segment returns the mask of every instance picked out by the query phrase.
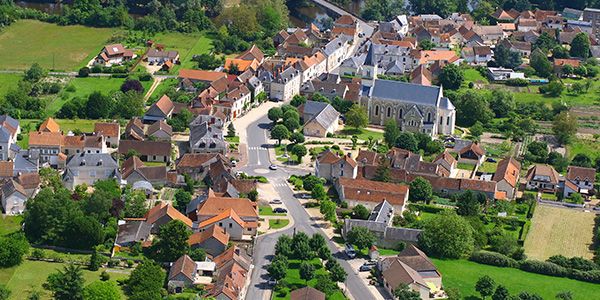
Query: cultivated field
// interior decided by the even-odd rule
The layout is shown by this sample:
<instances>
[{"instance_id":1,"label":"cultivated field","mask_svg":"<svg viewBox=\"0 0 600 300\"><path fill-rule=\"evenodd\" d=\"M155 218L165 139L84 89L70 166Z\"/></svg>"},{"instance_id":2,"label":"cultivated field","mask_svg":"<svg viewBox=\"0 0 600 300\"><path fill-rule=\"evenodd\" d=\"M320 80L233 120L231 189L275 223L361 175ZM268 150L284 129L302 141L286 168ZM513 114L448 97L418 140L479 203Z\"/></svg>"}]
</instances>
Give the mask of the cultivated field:
<instances>
[{"instance_id":1,"label":"cultivated field","mask_svg":"<svg viewBox=\"0 0 600 300\"><path fill-rule=\"evenodd\" d=\"M561 254L567 257L580 257L591 259L594 253L590 248L593 242L593 230L595 214L582 212L568 209L557 208L538 205L536 209L532 220L532 224L524 244L525 252L529 259L544 260L553 255Z\"/></svg>"},{"instance_id":2,"label":"cultivated field","mask_svg":"<svg viewBox=\"0 0 600 300\"><path fill-rule=\"evenodd\" d=\"M96 55L107 42L113 33L115 29L99 28L93 28L81 26L63 26L32 20L21 20L5 28L0 35L0 69L22 70L30 67L33 63L38 62L45 69L53 69L53 55L55 70L75 71L85 61L89 60Z\"/></svg>"}]
</instances>

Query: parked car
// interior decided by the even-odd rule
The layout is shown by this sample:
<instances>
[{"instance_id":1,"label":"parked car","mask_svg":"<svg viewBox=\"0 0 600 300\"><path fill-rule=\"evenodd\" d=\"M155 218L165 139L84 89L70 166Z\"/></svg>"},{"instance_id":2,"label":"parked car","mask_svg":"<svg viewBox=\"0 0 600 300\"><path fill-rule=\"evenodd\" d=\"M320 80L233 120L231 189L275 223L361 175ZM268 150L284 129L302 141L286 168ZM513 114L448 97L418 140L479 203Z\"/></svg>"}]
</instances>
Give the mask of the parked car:
<instances>
[{"instance_id":1,"label":"parked car","mask_svg":"<svg viewBox=\"0 0 600 300\"><path fill-rule=\"evenodd\" d=\"M272 210L274 211L272 212L277 213L286 213L288 212L287 209L281 208L282 207L278 207Z\"/></svg>"},{"instance_id":2,"label":"parked car","mask_svg":"<svg viewBox=\"0 0 600 300\"><path fill-rule=\"evenodd\" d=\"M372 259L367 261L363 264L365 265L370 266L376 265L377 261L376 259Z\"/></svg>"},{"instance_id":3,"label":"parked car","mask_svg":"<svg viewBox=\"0 0 600 300\"><path fill-rule=\"evenodd\" d=\"M497 163L497 160L489 157L485 160L488 162L495 163Z\"/></svg>"},{"instance_id":4,"label":"parked car","mask_svg":"<svg viewBox=\"0 0 600 300\"><path fill-rule=\"evenodd\" d=\"M231 160L231 165L234 167L238 166L237 165L237 161L233 160L232 162Z\"/></svg>"},{"instance_id":5,"label":"parked car","mask_svg":"<svg viewBox=\"0 0 600 300\"><path fill-rule=\"evenodd\" d=\"M277 282L275 279L271 278L269 278L268 283L270 286L274 286Z\"/></svg>"},{"instance_id":6,"label":"parked car","mask_svg":"<svg viewBox=\"0 0 600 300\"><path fill-rule=\"evenodd\" d=\"M356 252L354 248L351 244L346 243L345 246L345 252L348 256L350 258L354 258L356 256Z\"/></svg>"},{"instance_id":7,"label":"parked car","mask_svg":"<svg viewBox=\"0 0 600 300\"><path fill-rule=\"evenodd\" d=\"M154 61L150 61L149 64L151 66L153 66L154 65Z\"/></svg>"},{"instance_id":8,"label":"parked car","mask_svg":"<svg viewBox=\"0 0 600 300\"><path fill-rule=\"evenodd\" d=\"M274 199L269 202L271 204L282 204L282 200L280 199Z\"/></svg>"},{"instance_id":9,"label":"parked car","mask_svg":"<svg viewBox=\"0 0 600 300\"><path fill-rule=\"evenodd\" d=\"M311 199L312 195L311 197L311 194L307 193L302 193L301 196L302 199Z\"/></svg>"},{"instance_id":10,"label":"parked car","mask_svg":"<svg viewBox=\"0 0 600 300\"><path fill-rule=\"evenodd\" d=\"M273 170L277 170L277 165L273 164L272 163L269 167L269 169Z\"/></svg>"},{"instance_id":11,"label":"parked car","mask_svg":"<svg viewBox=\"0 0 600 300\"><path fill-rule=\"evenodd\" d=\"M369 265L362 265L359 269L359 271L371 271L373 267Z\"/></svg>"}]
</instances>

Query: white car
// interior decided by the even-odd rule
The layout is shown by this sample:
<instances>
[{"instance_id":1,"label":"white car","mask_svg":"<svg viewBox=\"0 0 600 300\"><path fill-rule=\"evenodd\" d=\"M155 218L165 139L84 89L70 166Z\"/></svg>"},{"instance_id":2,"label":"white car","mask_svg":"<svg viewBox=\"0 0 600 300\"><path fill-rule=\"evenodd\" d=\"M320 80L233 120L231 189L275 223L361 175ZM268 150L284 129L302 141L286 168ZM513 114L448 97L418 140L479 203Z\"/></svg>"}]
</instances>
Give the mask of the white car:
<instances>
[{"instance_id":1,"label":"white car","mask_svg":"<svg viewBox=\"0 0 600 300\"><path fill-rule=\"evenodd\" d=\"M277 170L277 165L273 164L272 163L269 167L269 169L273 170Z\"/></svg>"},{"instance_id":2,"label":"white car","mask_svg":"<svg viewBox=\"0 0 600 300\"><path fill-rule=\"evenodd\" d=\"M345 246L345 252L348 256L348 257L352 259L353 258L357 255L356 254L354 247L350 244L346 243Z\"/></svg>"},{"instance_id":3,"label":"white car","mask_svg":"<svg viewBox=\"0 0 600 300\"><path fill-rule=\"evenodd\" d=\"M282 200L280 199L274 199L269 202L271 204L282 204Z\"/></svg>"},{"instance_id":4,"label":"white car","mask_svg":"<svg viewBox=\"0 0 600 300\"><path fill-rule=\"evenodd\" d=\"M269 278L268 283L270 286L273 286L277 283L275 279L271 278Z\"/></svg>"}]
</instances>

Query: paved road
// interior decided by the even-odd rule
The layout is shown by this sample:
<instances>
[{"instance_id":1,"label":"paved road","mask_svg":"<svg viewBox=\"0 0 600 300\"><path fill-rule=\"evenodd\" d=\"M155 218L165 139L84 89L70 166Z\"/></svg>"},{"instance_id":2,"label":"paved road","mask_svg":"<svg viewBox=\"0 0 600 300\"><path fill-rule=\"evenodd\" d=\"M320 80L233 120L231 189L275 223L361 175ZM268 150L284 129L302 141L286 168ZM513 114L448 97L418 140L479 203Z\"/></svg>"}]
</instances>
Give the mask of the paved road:
<instances>
[{"instance_id":1,"label":"paved road","mask_svg":"<svg viewBox=\"0 0 600 300\"><path fill-rule=\"evenodd\" d=\"M297 174L302 172L295 169L280 168L274 171L267 171L270 164L268 149L269 145L266 136L268 132L266 128L270 123L265 111L265 115L247 127L249 164L239 170L251 175L264 175L274 187L280 198L284 201L290 215L294 220L295 224L292 228L274 233L259 236L256 245L253 257L253 263L255 267L250 279L251 281L246 294L246 300L253 300L270 299L271 289L266 282L268 278L266 270L274 253L274 247L278 237L282 234L293 235L294 231L306 233L310 236L317 232L326 236L301 205L288 185L280 185L276 183L284 183L291 173ZM357 276L358 272L351 267L341 249L333 241L328 241L328 246L332 251L332 255L337 258L341 265L349 274L346 283L353 298L357 300L373 299L375 298L366 286L366 283Z\"/></svg>"}]
</instances>

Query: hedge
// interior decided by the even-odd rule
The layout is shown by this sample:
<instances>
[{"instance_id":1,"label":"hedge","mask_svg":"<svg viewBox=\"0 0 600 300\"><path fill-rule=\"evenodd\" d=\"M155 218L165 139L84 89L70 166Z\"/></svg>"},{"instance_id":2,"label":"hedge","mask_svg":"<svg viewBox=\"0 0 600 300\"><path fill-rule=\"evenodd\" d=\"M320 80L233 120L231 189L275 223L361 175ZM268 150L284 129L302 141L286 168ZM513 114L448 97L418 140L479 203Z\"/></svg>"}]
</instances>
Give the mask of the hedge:
<instances>
[{"instance_id":1,"label":"hedge","mask_svg":"<svg viewBox=\"0 0 600 300\"><path fill-rule=\"evenodd\" d=\"M519 234L518 242L520 243L524 243L524 241L528 232L530 225L531 227L531 223L532 222L528 221L524 223Z\"/></svg>"},{"instance_id":2,"label":"hedge","mask_svg":"<svg viewBox=\"0 0 600 300\"><path fill-rule=\"evenodd\" d=\"M429 213L433 213L436 214L445 211L452 210L450 209L444 208L431 205L423 204L410 203L408 206L409 210L414 211L421 211Z\"/></svg>"},{"instance_id":3,"label":"hedge","mask_svg":"<svg viewBox=\"0 0 600 300\"><path fill-rule=\"evenodd\" d=\"M529 81L525 80L526 79L516 78L511 78L513 79L509 79L506 81L506 85L511 86L527 86L529 85Z\"/></svg>"},{"instance_id":4,"label":"hedge","mask_svg":"<svg viewBox=\"0 0 600 300\"><path fill-rule=\"evenodd\" d=\"M568 278L569 278L581 281L593 283L600 284L600 270L587 271L583 271L574 269L570 269L568 273Z\"/></svg>"},{"instance_id":5,"label":"hedge","mask_svg":"<svg viewBox=\"0 0 600 300\"><path fill-rule=\"evenodd\" d=\"M534 273L551 276L558 277L565 277L567 274L567 269L553 263L533 260L528 260L520 263L520 268L521 270Z\"/></svg>"},{"instance_id":6,"label":"hedge","mask_svg":"<svg viewBox=\"0 0 600 300\"><path fill-rule=\"evenodd\" d=\"M534 213L536 206L536 202L533 202L530 206L530 208L527 214L527 219L531 219Z\"/></svg>"},{"instance_id":7,"label":"hedge","mask_svg":"<svg viewBox=\"0 0 600 300\"><path fill-rule=\"evenodd\" d=\"M518 268L519 264L517 261L502 254L494 252L480 251L481 252L476 252L471 255L469 259L470 260L478 263L495 266L502 267Z\"/></svg>"}]
</instances>

